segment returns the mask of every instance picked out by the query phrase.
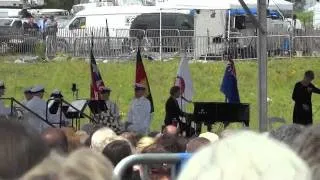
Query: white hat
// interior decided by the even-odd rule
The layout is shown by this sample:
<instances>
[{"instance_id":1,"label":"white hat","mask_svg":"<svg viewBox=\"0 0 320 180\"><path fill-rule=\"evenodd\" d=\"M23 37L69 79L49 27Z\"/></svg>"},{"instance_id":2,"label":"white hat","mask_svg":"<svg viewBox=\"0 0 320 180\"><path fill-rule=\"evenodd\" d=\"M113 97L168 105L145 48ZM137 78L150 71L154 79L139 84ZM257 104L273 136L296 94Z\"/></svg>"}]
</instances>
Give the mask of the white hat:
<instances>
[{"instance_id":1,"label":"white hat","mask_svg":"<svg viewBox=\"0 0 320 180\"><path fill-rule=\"evenodd\" d=\"M40 85L36 85L38 86L34 86L31 90L31 91L29 92L34 93L44 92L44 87Z\"/></svg>"},{"instance_id":2,"label":"white hat","mask_svg":"<svg viewBox=\"0 0 320 180\"><path fill-rule=\"evenodd\" d=\"M138 90L142 90L146 89L145 85L144 84L136 83L135 84L135 89Z\"/></svg>"},{"instance_id":3,"label":"white hat","mask_svg":"<svg viewBox=\"0 0 320 180\"><path fill-rule=\"evenodd\" d=\"M200 133L199 137L205 138L209 140L211 143L215 142L219 140L219 136L214 133L210 132L206 132L201 134Z\"/></svg>"},{"instance_id":4,"label":"white hat","mask_svg":"<svg viewBox=\"0 0 320 180\"><path fill-rule=\"evenodd\" d=\"M5 89L5 87L4 82L0 80L0 89Z\"/></svg>"},{"instance_id":5,"label":"white hat","mask_svg":"<svg viewBox=\"0 0 320 180\"><path fill-rule=\"evenodd\" d=\"M61 93L62 92L58 89L54 89L52 93L52 94L56 95L60 95Z\"/></svg>"},{"instance_id":6,"label":"white hat","mask_svg":"<svg viewBox=\"0 0 320 180\"><path fill-rule=\"evenodd\" d=\"M31 93L31 89L34 87L28 87L26 88L25 88L23 92L26 93Z\"/></svg>"}]
</instances>

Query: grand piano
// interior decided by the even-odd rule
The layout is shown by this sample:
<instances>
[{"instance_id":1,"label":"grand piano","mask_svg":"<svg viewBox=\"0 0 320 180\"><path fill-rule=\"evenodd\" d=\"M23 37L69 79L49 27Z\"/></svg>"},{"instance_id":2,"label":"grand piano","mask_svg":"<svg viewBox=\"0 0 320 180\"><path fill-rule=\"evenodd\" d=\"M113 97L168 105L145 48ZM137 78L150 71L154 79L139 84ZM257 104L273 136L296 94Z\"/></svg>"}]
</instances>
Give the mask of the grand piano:
<instances>
[{"instance_id":1,"label":"grand piano","mask_svg":"<svg viewBox=\"0 0 320 180\"><path fill-rule=\"evenodd\" d=\"M206 130L211 131L213 124L217 122L222 122L226 127L229 123L238 122L243 124L244 126L249 127L250 112L250 108L249 104L237 103L238 104L233 103L213 102L194 102L194 112L185 119L187 119L186 126L185 130L188 137L193 136L194 134L198 135L201 133L201 129L202 125L208 126ZM190 126L193 121L196 125L195 130Z\"/></svg>"}]
</instances>

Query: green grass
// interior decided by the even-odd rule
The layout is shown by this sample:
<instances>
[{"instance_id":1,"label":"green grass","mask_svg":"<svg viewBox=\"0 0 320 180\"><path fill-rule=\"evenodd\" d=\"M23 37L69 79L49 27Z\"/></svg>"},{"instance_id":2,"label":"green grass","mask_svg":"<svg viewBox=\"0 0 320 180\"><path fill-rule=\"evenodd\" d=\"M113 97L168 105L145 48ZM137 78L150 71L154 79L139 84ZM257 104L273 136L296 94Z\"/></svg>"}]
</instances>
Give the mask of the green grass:
<instances>
[{"instance_id":1,"label":"green grass","mask_svg":"<svg viewBox=\"0 0 320 180\"><path fill-rule=\"evenodd\" d=\"M89 64L83 61L63 61L57 62L30 64L25 64L1 63L0 70L0 78L6 82L7 89L6 96L21 99L23 98L22 90L25 87L36 84L41 84L45 86L47 91L46 98L54 88L58 88L62 90L66 100L70 101L73 99L71 89L71 84L76 82L80 90L79 97L84 98L89 98L89 92L90 76L89 73ZM281 117L286 119L288 123L291 122L292 116L293 102L291 98L292 89L295 83L301 79L305 70L311 69L315 71L316 75L315 84L320 86L320 60L314 59L297 59L293 60L270 60L268 66L268 97L272 99L268 106L269 110L269 117ZM152 129L159 129L164 119L164 105L169 93L169 89L173 82L178 66L179 60L165 62L156 62L144 61L150 84L155 106L155 112L152 124ZM131 62L99 64L100 71L106 84L112 88L112 99L119 104L123 117L126 117L129 104L133 96L133 90L135 67L134 61ZM224 101L224 96L219 90L225 66L224 62L215 62L211 63L194 63L190 64L195 92L193 101ZM257 63L253 61L236 61L236 64L241 102L246 103L250 103L251 107L250 115L251 119L250 127L254 129L258 129L257 112ZM320 96L313 95L314 118L319 123L320 117Z\"/></svg>"}]
</instances>

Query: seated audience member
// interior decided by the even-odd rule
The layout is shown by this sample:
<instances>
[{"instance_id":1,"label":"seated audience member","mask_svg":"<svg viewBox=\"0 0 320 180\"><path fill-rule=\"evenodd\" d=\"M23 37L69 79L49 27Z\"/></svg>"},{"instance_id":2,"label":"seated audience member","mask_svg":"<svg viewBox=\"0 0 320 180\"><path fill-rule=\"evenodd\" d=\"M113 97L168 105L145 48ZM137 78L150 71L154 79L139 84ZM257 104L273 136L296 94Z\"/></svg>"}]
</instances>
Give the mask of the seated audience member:
<instances>
[{"instance_id":1,"label":"seated audience member","mask_svg":"<svg viewBox=\"0 0 320 180\"><path fill-rule=\"evenodd\" d=\"M109 128L105 127L105 128L100 129L94 133L91 139L91 144L90 148L95 151L98 152L102 152L106 145L107 145L112 142L116 140L125 140L123 137L115 135L117 134Z\"/></svg>"},{"instance_id":2,"label":"seated audience member","mask_svg":"<svg viewBox=\"0 0 320 180\"><path fill-rule=\"evenodd\" d=\"M219 136L214 133L210 132L206 132L201 134L198 136L201 137L208 139L211 143L213 143L219 140Z\"/></svg>"},{"instance_id":3,"label":"seated audience member","mask_svg":"<svg viewBox=\"0 0 320 180\"><path fill-rule=\"evenodd\" d=\"M313 178L313 180L320 180L320 127L318 124L317 126L309 127L302 132L294 141L292 146L299 156L306 161L311 169Z\"/></svg>"},{"instance_id":4,"label":"seated audience member","mask_svg":"<svg viewBox=\"0 0 320 180\"><path fill-rule=\"evenodd\" d=\"M141 153L142 150L147 147L155 143L155 139L151 137L142 137L138 142L136 148L137 152L140 153Z\"/></svg>"},{"instance_id":5,"label":"seated audience member","mask_svg":"<svg viewBox=\"0 0 320 180\"><path fill-rule=\"evenodd\" d=\"M181 153L186 152L186 148L189 141L187 138L180 136L178 138L177 136L177 141L178 147L179 149L177 150Z\"/></svg>"},{"instance_id":6,"label":"seated audience member","mask_svg":"<svg viewBox=\"0 0 320 180\"><path fill-rule=\"evenodd\" d=\"M141 171L141 176L144 177L140 179L142 179L159 180L170 180L171 171L170 167L166 164L153 164L151 165L144 166L140 169ZM171 153L168 151L162 146L158 144L153 144L153 145L146 147L143 151L142 149L142 153Z\"/></svg>"},{"instance_id":7,"label":"seated audience member","mask_svg":"<svg viewBox=\"0 0 320 180\"><path fill-rule=\"evenodd\" d=\"M210 142L208 139L201 137L197 137L195 138L190 140L187 145L186 150L187 153L193 153L206 146L211 143Z\"/></svg>"},{"instance_id":8,"label":"seated audience member","mask_svg":"<svg viewBox=\"0 0 320 180\"><path fill-rule=\"evenodd\" d=\"M157 139L155 143L163 147L164 147L165 150L171 153L179 153L179 149L180 149L177 142L177 137L175 136L170 136L166 135L168 136L161 136L161 137Z\"/></svg>"},{"instance_id":9,"label":"seated audience member","mask_svg":"<svg viewBox=\"0 0 320 180\"><path fill-rule=\"evenodd\" d=\"M40 162L49 154L49 150L37 133L30 131L18 122L10 119L0 119L0 143L1 141L0 150L0 157L1 161L0 166L0 179L15 179L21 176L32 168Z\"/></svg>"},{"instance_id":10,"label":"seated audience member","mask_svg":"<svg viewBox=\"0 0 320 180\"><path fill-rule=\"evenodd\" d=\"M163 130L163 133L161 134L165 135L174 136L178 136L178 132L179 134L178 129L178 128L172 125L170 125L166 126Z\"/></svg>"},{"instance_id":11,"label":"seated audience member","mask_svg":"<svg viewBox=\"0 0 320 180\"><path fill-rule=\"evenodd\" d=\"M60 171L62 171L62 165L64 162L65 158L54 151L52 151L48 157L47 157L39 164L26 173L21 179L22 180L57 180L57 177Z\"/></svg>"},{"instance_id":12,"label":"seated audience member","mask_svg":"<svg viewBox=\"0 0 320 180\"><path fill-rule=\"evenodd\" d=\"M279 128L275 130L272 130L269 134L269 136L286 144L290 146L292 146L293 142L297 136L302 133L305 128L304 126L297 124L292 124L290 125L286 125L282 126Z\"/></svg>"},{"instance_id":13,"label":"seated audience member","mask_svg":"<svg viewBox=\"0 0 320 180\"><path fill-rule=\"evenodd\" d=\"M59 174L58 178L56 179L63 180L110 180L112 179L113 167L112 163L100 153L91 150L86 148L84 148L75 151L69 155L69 156L62 165L62 170Z\"/></svg>"},{"instance_id":14,"label":"seated audience member","mask_svg":"<svg viewBox=\"0 0 320 180\"><path fill-rule=\"evenodd\" d=\"M178 180L229 180L311 180L310 170L304 161L297 156L294 152L285 145L265 136L252 132L240 132L220 141L218 141L206 147L194 154L182 170Z\"/></svg>"},{"instance_id":15,"label":"seated audience member","mask_svg":"<svg viewBox=\"0 0 320 180\"><path fill-rule=\"evenodd\" d=\"M68 153L68 141L66 136L62 130L57 128L47 128L49 129L45 129L41 134L41 136L44 141L48 146L49 147L53 150L55 150L62 153Z\"/></svg>"},{"instance_id":16,"label":"seated audience member","mask_svg":"<svg viewBox=\"0 0 320 180\"><path fill-rule=\"evenodd\" d=\"M124 140L118 140L114 141L109 144L104 148L103 153L113 164L115 166L123 159L133 154L133 150L129 142ZM124 175L125 176L121 178L127 180L136 179L140 179L139 176L139 171L138 174L134 173L133 172L133 168L129 168Z\"/></svg>"},{"instance_id":17,"label":"seated audience member","mask_svg":"<svg viewBox=\"0 0 320 180\"><path fill-rule=\"evenodd\" d=\"M138 138L139 138L137 134L132 132L125 132L120 135L120 136L126 139L130 142L132 146L136 147L137 146Z\"/></svg>"}]
</instances>

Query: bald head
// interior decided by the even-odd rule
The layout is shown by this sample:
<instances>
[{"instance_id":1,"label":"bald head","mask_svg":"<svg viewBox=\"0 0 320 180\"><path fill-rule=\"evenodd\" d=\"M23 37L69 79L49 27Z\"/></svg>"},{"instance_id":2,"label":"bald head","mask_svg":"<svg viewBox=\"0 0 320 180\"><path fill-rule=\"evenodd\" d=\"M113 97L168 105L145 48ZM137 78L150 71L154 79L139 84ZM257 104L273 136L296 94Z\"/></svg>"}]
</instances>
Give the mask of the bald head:
<instances>
[{"instance_id":1,"label":"bald head","mask_svg":"<svg viewBox=\"0 0 320 180\"><path fill-rule=\"evenodd\" d=\"M48 146L52 149L58 150L58 151L66 153L68 152L68 143L67 138L65 134L61 129L55 128L49 128L42 132L41 136L42 138Z\"/></svg>"},{"instance_id":2,"label":"bald head","mask_svg":"<svg viewBox=\"0 0 320 180\"><path fill-rule=\"evenodd\" d=\"M202 137L198 137L196 138L195 138L189 141L186 147L186 151L189 153L193 153L197 151L201 148L209 144L211 142L207 139Z\"/></svg>"},{"instance_id":3,"label":"bald head","mask_svg":"<svg viewBox=\"0 0 320 180\"><path fill-rule=\"evenodd\" d=\"M168 125L170 126L166 126L163 131L164 136L165 135L169 135L174 136L178 135L178 131L177 127L173 126L174 125Z\"/></svg>"}]
</instances>

